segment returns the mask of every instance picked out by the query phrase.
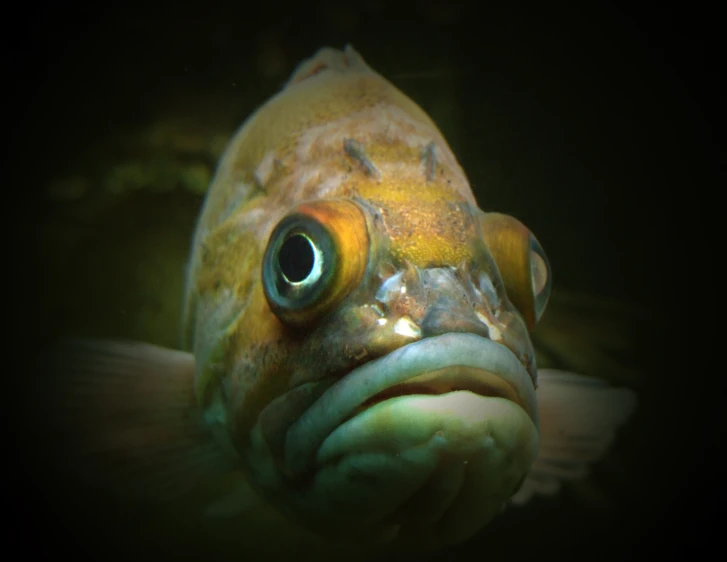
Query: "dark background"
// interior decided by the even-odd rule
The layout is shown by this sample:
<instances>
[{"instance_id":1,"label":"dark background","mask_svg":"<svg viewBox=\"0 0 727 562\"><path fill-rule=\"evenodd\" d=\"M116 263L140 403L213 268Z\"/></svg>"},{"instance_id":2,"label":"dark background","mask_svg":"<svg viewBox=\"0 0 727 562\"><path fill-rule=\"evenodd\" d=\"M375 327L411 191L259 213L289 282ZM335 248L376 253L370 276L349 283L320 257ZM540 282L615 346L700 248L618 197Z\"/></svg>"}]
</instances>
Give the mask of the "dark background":
<instances>
[{"instance_id":1,"label":"dark background","mask_svg":"<svg viewBox=\"0 0 727 562\"><path fill-rule=\"evenodd\" d=\"M637 417L622 446L630 476L624 486L609 480L616 509L606 513L590 511L568 494L495 521L483 535L441 560L488 558L488 547L507 558L580 559L649 556L671 559L702 555L718 532L715 514L725 495L712 479L723 472L720 412L725 398L721 351L716 322L723 308L715 279L721 260L722 143L720 126L722 47L715 12L697 4L636 8L601 2L587 8L505 9L472 3L420 2L413 4L372 1L345 5L333 2L201 5L194 8L90 7L67 3L51 8L38 4L6 19L3 37L6 171L2 205L9 258L5 267L9 358L9 406L23 367L64 319L54 317L43 253L33 235L56 210L44 199L41 187L51 177L72 171L80 154L92 154L95 145L121 127L151 120L161 101L203 90L227 96L239 84L247 85L237 122L279 88L295 64L323 45L339 47L350 41L372 66L432 112L423 100L447 83L454 99L438 118L484 207L517 214L539 237L557 274L568 287L634 302L646 310L636 360L645 376L640 388L648 415ZM6 478L12 497L12 532L23 538L12 558L56 557L42 548L50 530L38 523L43 501L32 493L37 472L25 470L25 478ZM13 416L8 437L23 444L25 419ZM266 41L275 45L273 58L264 58ZM190 105L189 112L204 112L206 108Z\"/></svg>"}]
</instances>

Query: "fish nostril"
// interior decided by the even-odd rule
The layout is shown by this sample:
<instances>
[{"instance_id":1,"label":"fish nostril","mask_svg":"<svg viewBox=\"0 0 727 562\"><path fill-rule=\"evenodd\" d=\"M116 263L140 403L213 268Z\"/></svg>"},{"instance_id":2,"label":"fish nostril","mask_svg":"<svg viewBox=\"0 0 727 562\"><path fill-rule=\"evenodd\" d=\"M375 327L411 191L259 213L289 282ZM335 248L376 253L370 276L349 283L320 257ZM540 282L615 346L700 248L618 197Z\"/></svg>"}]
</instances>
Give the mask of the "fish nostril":
<instances>
[{"instance_id":1,"label":"fish nostril","mask_svg":"<svg viewBox=\"0 0 727 562\"><path fill-rule=\"evenodd\" d=\"M429 308L421 323L422 336L427 337L455 332L460 333L471 333L489 338L489 328L479 320L476 315L474 310L462 305L453 304L452 301L445 299L440 299Z\"/></svg>"}]
</instances>

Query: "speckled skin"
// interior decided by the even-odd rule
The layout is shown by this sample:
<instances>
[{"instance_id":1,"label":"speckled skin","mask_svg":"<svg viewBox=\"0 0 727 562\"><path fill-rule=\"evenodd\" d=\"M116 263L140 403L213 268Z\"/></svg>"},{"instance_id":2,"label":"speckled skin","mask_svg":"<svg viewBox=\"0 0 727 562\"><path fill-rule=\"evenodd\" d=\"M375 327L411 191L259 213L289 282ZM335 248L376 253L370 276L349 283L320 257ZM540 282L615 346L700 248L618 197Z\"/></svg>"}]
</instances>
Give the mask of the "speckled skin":
<instances>
[{"instance_id":1,"label":"speckled skin","mask_svg":"<svg viewBox=\"0 0 727 562\"><path fill-rule=\"evenodd\" d=\"M282 438L288 425L322 390L356 366L412 341L410 336L392 332L390 324L379 327L372 302L383 281L398 270L409 282L410 292L387 299L384 312L389 318L405 317L421 328L420 338L450 331L489 333L475 315L489 317L490 329L534 374L533 351L524 323L505 296L496 266L482 240L479 211L465 175L436 125L416 104L370 68L352 48L343 52L325 48L298 68L285 88L253 114L232 139L218 168L196 230L188 273L183 337L197 360L196 392L211 424L220 424L245 462L252 429L257 428L268 442L272 456L281 456ZM368 266L361 282L334 311L303 331L291 330L272 313L264 294L260 270L263 253L273 228L288 211L302 201L339 198L355 201L365 212L369 239ZM457 282L421 275L428 268L449 268ZM483 274L492 281L492 291L486 295L477 281ZM448 299L447 307L439 305L442 294Z\"/></svg>"}]
</instances>

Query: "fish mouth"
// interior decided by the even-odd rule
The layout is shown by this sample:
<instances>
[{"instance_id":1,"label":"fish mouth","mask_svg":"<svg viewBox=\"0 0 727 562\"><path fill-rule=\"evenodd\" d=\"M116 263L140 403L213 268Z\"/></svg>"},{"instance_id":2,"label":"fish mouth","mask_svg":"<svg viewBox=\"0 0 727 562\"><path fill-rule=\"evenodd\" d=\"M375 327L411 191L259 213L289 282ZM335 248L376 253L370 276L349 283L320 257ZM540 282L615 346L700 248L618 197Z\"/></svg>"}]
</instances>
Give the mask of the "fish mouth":
<instances>
[{"instance_id":1,"label":"fish mouth","mask_svg":"<svg viewBox=\"0 0 727 562\"><path fill-rule=\"evenodd\" d=\"M368 399L360 406L351 417L379 403L392 398L413 395L443 395L451 392L466 391L482 396L505 398L516 403L524 409L528 408L512 383L486 370L466 366L456 365L428 372L387 388Z\"/></svg>"},{"instance_id":2,"label":"fish mouth","mask_svg":"<svg viewBox=\"0 0 727 562\"><path fill-rule=\"evenodd\" d=\"M301 476L316 464L316 454L323 443L340 425L382 402L406 396L425 395L443 395L464 391L478 396L508 400L523 409L537 427L538 423L534 384L528 371L507 347L484 337L469 333L450 333L423 339L406 345L386 355L357 367L325 391L288 430L285 440L284 464L290 477Z\"/></svg>"}]
</instances>

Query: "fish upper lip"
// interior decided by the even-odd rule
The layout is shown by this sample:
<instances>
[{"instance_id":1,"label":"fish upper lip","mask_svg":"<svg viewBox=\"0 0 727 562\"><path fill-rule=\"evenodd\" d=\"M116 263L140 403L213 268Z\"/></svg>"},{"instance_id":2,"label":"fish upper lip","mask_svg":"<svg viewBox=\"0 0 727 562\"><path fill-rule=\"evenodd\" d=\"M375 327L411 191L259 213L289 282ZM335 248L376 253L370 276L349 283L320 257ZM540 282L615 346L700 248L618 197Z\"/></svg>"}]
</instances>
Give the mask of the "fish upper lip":
<instances>
[{"instance_id":1,"label":"fish upper lip","mask_svg":"<svg viewBox=\"0 0 727 562\"><path fill-rule=\"evenodd\" d=\"M290 427L285 438L284 463L290 477L295 477L304 473L314 464L316 452L324 441L339 425L376 400L388 398L387 394L441 394L455 389L468 390L486 396L503 396L519 403L537 426L537 409L533 382L527 370L507 347L484 337L468 333L450 333L423 339L406 345L384 356L368 362L356 368L334 384ZM477 372L487 374L480 380L476 379ZM438 387L443 382L453 388ZM445 374L438 377L437 371Z\"/></svg>"}]
</instances>

